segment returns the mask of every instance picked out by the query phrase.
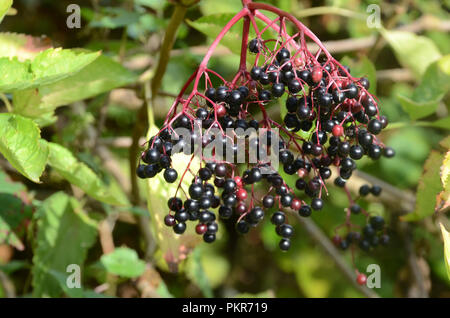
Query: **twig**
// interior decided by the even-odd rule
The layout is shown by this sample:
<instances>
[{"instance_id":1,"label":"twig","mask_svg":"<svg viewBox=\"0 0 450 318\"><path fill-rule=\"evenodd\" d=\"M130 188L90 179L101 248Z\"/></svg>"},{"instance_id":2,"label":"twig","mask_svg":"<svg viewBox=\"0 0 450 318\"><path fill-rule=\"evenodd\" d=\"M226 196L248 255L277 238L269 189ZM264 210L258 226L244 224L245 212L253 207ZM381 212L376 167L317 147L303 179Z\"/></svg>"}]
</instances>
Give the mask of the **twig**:
<instances>
[{"instance_id":1,"label":"twig","mask_svg":"<svg viewBox=\"0 0 450 318\"><path fill-rule=\"evenodd\" d=\"M315 223L312 219L308 218L301 217L298 213L293 212L299 222L303 226L310 236L324 251L327 254L332 258L339 269L352 284L356 289L366 296L370 298L379 298L379 295L372 290L369 289L358 284L356 280L356 275L355 271L351 269L349 265L329 239Z\"/></svg>"},{"instance_id":2,"label":"twig","mask_svg":"<svg viewBox=\"0 0 450 318\"><path fill-rule=\"evenodd\" d=\"M7 275L2 271L0 269L0 283L3 288L4 292L5 292L6 298L15 298L16 296L15 286L14 285Z\"/></svg>"},{"instance_id":3,"label":"twig","mask_svg":"<svg viewBox=\"0 0 450 318\"><path fill-rule=\"evenodd\" d=\"M383 81L388 80L394 82L405 82L414 81L415 79L411 71L407 69L397 68L398 69L393 69L383 70L377 71L376 76L377 81Z\"/></svg>"},{"instance_id":4,"label":"twig","mask_svg":"<svg viewBox=\"0 0 450 318\"><path fill-rule=\"evenodd\" d=\"M12 112L13 111L12 106L10 102L6 96L5 94L1 93L0 94L0 99L2 100L6 107L8 111L8 112Z\"/></svg>"}]
</instances>

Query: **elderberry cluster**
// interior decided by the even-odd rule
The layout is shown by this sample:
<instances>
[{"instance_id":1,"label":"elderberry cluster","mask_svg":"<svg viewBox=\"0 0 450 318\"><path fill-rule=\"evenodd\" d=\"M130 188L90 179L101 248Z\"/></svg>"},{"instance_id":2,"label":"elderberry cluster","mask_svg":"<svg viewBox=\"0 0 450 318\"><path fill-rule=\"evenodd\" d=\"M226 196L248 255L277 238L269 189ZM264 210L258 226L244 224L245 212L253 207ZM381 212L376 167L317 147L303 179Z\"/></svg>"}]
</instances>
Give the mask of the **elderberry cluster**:
<instances>
[{"instance_id":1,"label":"elderberry cluster","mask_svg":"<svg viewBox=\"0 0 450 318\"><path fill-rule=\"evenodd\" d=\"M380 115L375 99L368 91L370 84L366 78L352 78L349 67L344 67L328 56L320 62L313 57L291 52L283 41L264 41L258 38L248 42L248 50L258 56L253 67L239 78L216 87L209 85L189 99L178 98L175 104L180 103L184 108L180 111L172 108L161 131L148 141L148 147L141 157L142 162L137 169L137 175L141 178L152 178L164 170L164 178L169 184L178 180L178 172L172 167L172 154L182 152L186 155L198 156L204 162L198 171L192 171L188 166L182 175L192 179L182 198L178 188L175 196L168 200L169 213L165 216L165 224L173 228L175 233L181 234L186 231L188 221L196 222L195 231L208 243L215 241L218 228L217 218L234 222L238 233L244 234L257 225L270 213L270 220L280 238L279 247L283 250L289 250L294 229L287 221L286 211L293 211L303 217L309 217L313 212L322 210L324 205L323 196L327 191L325 181L332 178L333 170L337 171L333 184L343 189L357 167L356 161L366 156L377 161L382 155L390 159L395 153L393 149L384 145L376 136L389 124L387 118ZM344 238L335 239L335 243L344 249L356 242L365 251L390 239L384 232L384 220L378 216L372 217L364 211L370 221L360 233L352 231ZM268 116L265 107L272 101L286 95L287 113L280 124ZM377 196L382 189L375 186L361 189L361 197L371 192ZM275 154L282 165L280 170L266 154ZM237 158L240 148L244 146L245 162L239 162ZM362 211L354 202L350 208L353 215ZM208 159L201 150L213 144ZM257 138L245 132L252 129L264 138ZM176 133L178 127L189 131L188 135ZM211 130L219 130L220 134L211 134ZM255 160L251 161L251 152L255 153Z\"/></svg>"}]
</instances>

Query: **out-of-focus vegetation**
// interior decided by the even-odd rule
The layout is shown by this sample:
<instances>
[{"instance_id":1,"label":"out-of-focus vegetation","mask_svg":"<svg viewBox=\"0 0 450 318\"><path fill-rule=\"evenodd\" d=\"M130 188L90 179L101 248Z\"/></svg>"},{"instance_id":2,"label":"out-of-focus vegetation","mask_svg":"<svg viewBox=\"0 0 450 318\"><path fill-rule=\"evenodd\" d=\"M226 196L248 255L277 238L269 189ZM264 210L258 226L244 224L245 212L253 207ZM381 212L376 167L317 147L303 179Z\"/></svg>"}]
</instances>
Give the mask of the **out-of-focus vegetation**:
<instances>
[{"instance_id":1,"label":"out-of-focus vegetation","mask_svg":"<svg viewBox=\"0 0 450 318\"><path fill-rule=\"evenodd\" d=\"M11 1L1 0L0 19L6 13L0 26L0 161L0 296L137 297L225 297L242 295L248 297L356 297L363 296L336 267L334 261L299 223L295 226L296 237L288 254L279 251L273 228L268 221L241 238L232 227L222 224L218 241L209 246L190 234L178 238L162 224L168 198L174 190L158 177L148 184L139 181L138 188L131 186L129 152L136 123L145 121L145 97L159 60L159 50L175 7L182 2L188 6L178 32L159 91L150 98L156 126L161 125L174 98L200 61L208 46L229 18L241 8L241 0L216 1L110 0L15 0L10 9ZM399 1L335 0L307 1L272 0L267 2L295 15L319 37L335 57L351 67L353 75L369 77L384 114L388 116L391 126L380 138L397 152L395 159L377 161L361 160L357 167L389 185L383 189L387 194L363 207L384 216L390 223L391 245L369 254L357 251L354 264L362 271L370 264L379 264L382 271L381 288L373 290L382 297L412 297L417 296L450 297L449 179L450 159L449 115L450 55L450 2L435 0L403 0ZM326 207L312 218L329 238L336 225L342 223L347 202L345 194L332 188ZM234 41L226 41L218 49L209 67L230 79L239 67ZM66 7L75 1L81 8L81 29L68 29ZM66 288L67 268L69 264L81 265L82 288ZM368 28L367 22L369 4L379 4L382 28ZM279 105L272 105L268 111L273 118L280 117ZM342 253L349 267L353 268L350 253Z\"/></svg>"}]
</instances>

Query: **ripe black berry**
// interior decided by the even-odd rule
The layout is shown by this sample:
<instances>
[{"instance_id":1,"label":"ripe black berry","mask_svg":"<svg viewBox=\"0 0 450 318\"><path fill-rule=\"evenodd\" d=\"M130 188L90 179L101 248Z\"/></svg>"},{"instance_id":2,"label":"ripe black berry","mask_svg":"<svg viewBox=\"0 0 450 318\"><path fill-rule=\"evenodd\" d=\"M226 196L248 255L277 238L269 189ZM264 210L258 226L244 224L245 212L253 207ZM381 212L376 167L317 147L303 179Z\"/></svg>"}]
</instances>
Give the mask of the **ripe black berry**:
<instances>
[{"instance_id":1,"label":"ripe black berry","mask_svg":"<svg viewBox=\"0 0 450 318\"><path fill-rule=\"evenodd\" d=\"M164 178L168 183L172 183L175 182L178 176L178 174L176 170L171 168L167 168L164 172Z\"/></svg>"},{"instance_id":2,"label":"ripe black berry","mask_svg":"<svg viewBox=\"0 0 450 318\"><path fill-rule=\"evenodd\" d=\"M186 228L186 224L182 222L180 222L173 226L174 232L177 234L183 234L185 232Z\"/></svg>"}]
</instances>

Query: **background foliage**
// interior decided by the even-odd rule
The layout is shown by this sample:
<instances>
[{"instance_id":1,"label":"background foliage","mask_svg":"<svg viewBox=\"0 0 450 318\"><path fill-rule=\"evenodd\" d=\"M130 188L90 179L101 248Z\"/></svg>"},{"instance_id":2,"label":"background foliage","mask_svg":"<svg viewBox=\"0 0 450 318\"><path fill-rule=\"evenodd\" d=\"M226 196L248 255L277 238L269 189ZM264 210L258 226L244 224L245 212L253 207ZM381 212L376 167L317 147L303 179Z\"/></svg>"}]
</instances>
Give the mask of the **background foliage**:
<instances>
[{"instance_id":1,"label":"background foliage","mask_svg":"<svg viewBox=\"0 0 450 318\"><path fill-rule=\"evenodd\" d=\"M302 225L296 224L296 238L289 254L278 251L273 229L266 223L245 237L238 237L232 227L222 226L216 244L206 245L190 232L178 238L162 224L167 200L173 190L161 179L133 184L129 153L133 153L133 133L140 124L146 126L147 100L151 117L149 134L161 123L173 99L201 59L208 45L232 15L241 8L240 0L215 1L111 0L76 1L82 8L82 29L67 29L67 6L75 1L25 0L1 0L0 5L0 232L0 296L71 297L357 297L364 295L337 269L332 258L322 250L323 245ZM392 244L387 248L371 254L357 253L356 266L363 272L368 264L380 264L382 271L381 288L374 292L383 297L450 297L450 246L448 212L449 207L450 137L449 96L450 74L449 1L429 0L376 1L360 0L332 0L310 1L271 0L267 1L295 15L318 35L334 56L351 67L353 75L370 77L372 93L377 93L383 113L390 118L390 127L381 138L398 153L394 159L374 162L362 160L358 167L371 176L359 175L354 182L386 182L381 200L370 202L366 208L389 219ZM236 27L226 36L209 66L227 78L232 77L239 63L240 27ZM166 29L176 6L182 14L173 48L160 88L149 94L160 59L159 53ZM313 219L327 236L331 236L334 228L344 217L346 195L332 189L326 208ZM66 283L68 264L81 265L82 289L68 289ZM373 3L381 7L382 28L369 28L366 23L368 5ZM270 116L278 118L281 110L276 103L269 108ZM351 269L350 254L341 255ZM185 11L177 2L190 7Z\"/></svg>"}]
</instances>

